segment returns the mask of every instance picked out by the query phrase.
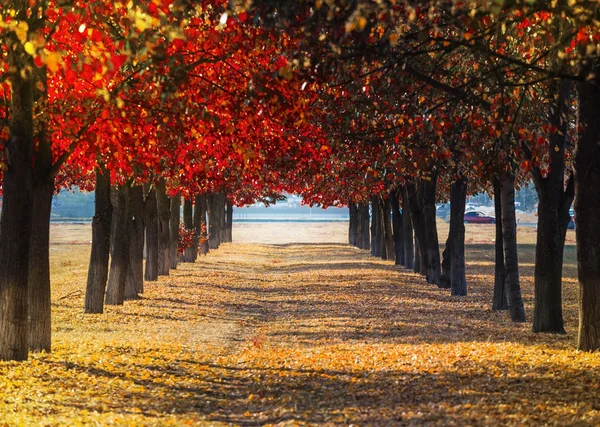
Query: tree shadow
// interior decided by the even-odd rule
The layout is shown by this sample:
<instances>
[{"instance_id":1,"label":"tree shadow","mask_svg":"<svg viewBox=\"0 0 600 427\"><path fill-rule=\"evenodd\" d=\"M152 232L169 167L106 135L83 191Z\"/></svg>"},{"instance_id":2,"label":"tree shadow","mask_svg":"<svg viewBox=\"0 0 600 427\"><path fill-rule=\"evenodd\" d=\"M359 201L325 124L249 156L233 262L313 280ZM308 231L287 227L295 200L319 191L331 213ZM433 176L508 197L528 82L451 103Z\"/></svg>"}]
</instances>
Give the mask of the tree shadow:
<instances>
[{"instance_id":1,"label":"tree shadow","mask_svg":"<svg viewBox=\"0 0 600 427\"><path fill-rule=\"evenodd\" d=\"M149 418L183 414L193 415L204 422L218 422L239 425L262 425L289 422L308 424L358 424L363 425L484 424L500 416L509 418L535 415L537 423L569 424L577 417L570 409L577 394L578 407L588 411L600 409L600 397L597 393L575 393L582 388L581 380L584 376L588 384L600 384L600 372L583 368L565 371L559 363L549 362L543 365L532 363L509 364L491 359L462 365L459 361L440 367L416 370L408 362L406 368L381 371L346 369L297 368L286 366L266 368L252 363L237 365L208 361L163 359L156 357L148 363L123 364L115 363L110 369L76 362L51 363L43 381L60 380L59 373L64 370L102 389L102 384L120 384L126 387L105 408L93 400L68 401L63 404L82 410L131 414L137 402L143 402L142 413Z\"/></svg>"}]
</instances>

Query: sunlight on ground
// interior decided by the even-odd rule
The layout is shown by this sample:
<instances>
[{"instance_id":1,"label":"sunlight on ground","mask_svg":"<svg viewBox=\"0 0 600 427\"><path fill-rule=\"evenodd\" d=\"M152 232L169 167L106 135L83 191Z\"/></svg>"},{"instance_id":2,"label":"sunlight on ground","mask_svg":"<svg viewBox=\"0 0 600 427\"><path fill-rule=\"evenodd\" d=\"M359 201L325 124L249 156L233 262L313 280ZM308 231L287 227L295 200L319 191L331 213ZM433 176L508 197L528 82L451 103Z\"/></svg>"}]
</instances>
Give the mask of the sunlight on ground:
<instances>
[{"instance_id":1,"label":"sunlight on ground","mask_svg":"<svg viewBox=\"0 0 600 427\"><path fill-rule=\"evenodd\" d=\"M493 228L466 227L474 243L467 245L469 296L460 298L426 284L422 278L346 245L325 240L345 241L348 224L278 224L234 228L234 239L269 238L285 243L285 236L318 240L313 244L227 244L193 264L181 265L178 270L154 283L146 282L143 299L107 309L104 315L83 315L82 308L90 239L89 226L53 226L52 248L54 352L34 355L27 363L0 362L0 425L228 425L369 424L512 425L597 425L600 421L600 355L575 352L577 317L576 280L566 280L564 295L567 335L532 334L530 324L512 324L506 314L490 310L493 280L493 247L484 240L493 235ZM525 240L531 232L520 232L524 297L529 321L532 314L532 242ZM566 275L576 272L573 247L567 248Z\"/></svg>"}]
</instances>

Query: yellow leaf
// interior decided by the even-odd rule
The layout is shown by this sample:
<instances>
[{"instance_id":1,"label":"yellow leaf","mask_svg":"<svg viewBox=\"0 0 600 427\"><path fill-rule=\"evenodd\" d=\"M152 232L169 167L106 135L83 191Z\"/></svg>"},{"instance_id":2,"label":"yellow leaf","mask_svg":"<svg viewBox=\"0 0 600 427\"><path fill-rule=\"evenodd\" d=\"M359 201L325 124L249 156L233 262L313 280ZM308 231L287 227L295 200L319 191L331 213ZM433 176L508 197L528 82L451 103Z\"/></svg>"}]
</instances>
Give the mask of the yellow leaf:
<instances>
[{"instance_id":1,"label":"yellow leaf","mask_svg":"<svg viewBox=\"0 0 600 427\"><path fill-rule=\"evenodd\" d=\"M591 56L591 55L596 53L597 49L596 45L592 43L591 43L586 46L586 56Z\"/></svg>"},{"instance_id":2,"label":"yellow leaf","mask_svg":"<svg viewBox=\"0 0 600 427\"><path fill-rule=\"evenodd\" d=\"M47 68L52 72L57 72L60 67L62 60L61 56L59 53L55 52L49 52L46 54L46 58L45 60Z\"/></svg>"},{"instance_id":3,"label":"yellow leaf","mask_svg":"<svg viewBox=\"0 0 600 427\"><path fill-rule=\"evenodd\" d=\"M24 45L24 48L27 53L32 56L34 56L36 52L35 46L31 42L27 41Z\"/></svg>"},{"instance_id":4,"label":"yellow leaf","mask_svg":"<svg viewBox=\"0 0 600 427\"><path fill-rule=\"evenodd\" d=\"M27 22L23 21L18 21L14 26L14 31L18 38L20 42L24 44L27 40L27 33L29 28Z\"/></svg>"},{"instance_id":5,"label":"yellow leaf","mask_svg":"<svg viewBox=\"0 0 600 427\"><path fill-rule=\"evenodd\" d=\"M366 27L367 21L365 17L361 16L358 20L358 28L362 31Z\"/></svg>"}]
</instances>

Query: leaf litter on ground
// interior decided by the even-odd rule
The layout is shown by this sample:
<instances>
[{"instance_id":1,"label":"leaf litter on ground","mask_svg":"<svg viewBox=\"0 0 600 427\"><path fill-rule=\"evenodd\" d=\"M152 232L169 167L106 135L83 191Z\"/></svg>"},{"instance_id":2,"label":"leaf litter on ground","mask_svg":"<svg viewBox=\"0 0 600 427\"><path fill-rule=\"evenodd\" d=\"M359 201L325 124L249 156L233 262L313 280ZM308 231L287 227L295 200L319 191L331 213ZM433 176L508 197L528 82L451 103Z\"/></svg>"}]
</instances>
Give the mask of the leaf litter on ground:
<instances>
[{"instance_id":1,"label":"leaf litter on ground","mask_svg":"<svg viewBox=\"0 0 600 427\"><path fill-rule=\"evenodd\" d=\"M0 362L0 425L348 425L600 425L600 354L576 352L577 288L573 276L574 252L567 248L564 300L567 335L533 334L529 323L513 324L506 313L491 311L493 264L488 259L493 246L467 245L468 297L453 297L412 273L343 244L226 244L192 264L181 264L170 276L146 283L143 297L119 307L107 307L103 315L83 315L83 292L90 246L52 245L53 299L53 353L33 354L28 362ZM521 253L524 297L528 314L532 313L533 287L533 262L526 244Z\"/></svg>"}]
</instances>

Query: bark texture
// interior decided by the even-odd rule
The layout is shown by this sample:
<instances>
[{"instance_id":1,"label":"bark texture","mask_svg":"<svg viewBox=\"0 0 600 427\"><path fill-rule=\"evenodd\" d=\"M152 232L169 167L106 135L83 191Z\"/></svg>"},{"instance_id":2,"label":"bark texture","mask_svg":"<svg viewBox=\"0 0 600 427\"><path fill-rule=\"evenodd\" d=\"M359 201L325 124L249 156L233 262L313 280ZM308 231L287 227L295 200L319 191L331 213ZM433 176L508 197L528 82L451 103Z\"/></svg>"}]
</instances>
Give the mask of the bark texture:
<instances>
[{"instance_id":1,"label":"bark texture","mask_svg":"<svg viewBox=\"0 0 600 427\"><path fill-rule=\"evenodd\" d=\"M193 202L191 198L187 198L184 200L183 215L183 219L184 225L186 230L190 230L194 229L193 214ZM195 248L194 246L185 249L184 253L182 257L182 262L190 263L195 261L195 254L197 251L197 243Z\"/></svg>"},{"instance_id":2,"label":"bark texture","mask_svg":"<svg viewBox=\"0 0 600 427\"><path fill-rule=\"evenodd\" d=\"M449 230L448 235L442 255L441 272L440 280L438 284L440 288L448 289L451 288L451 261L452 241L453 235L452 230Z\"/></svg>"},{"instance_id":3,"label":"bark texture","mask_svg":"<svg viewBox=\"0 0 600 427\"><path fill-rule=\"evenodd\" d=\"M432 173L430 179L422 181L422 206L426 239L427 268L426 276L428 283L434 284L438 284L441 275L440 254L436 220L436 213L435 198L437 177L437 173Z\"/></svg>"},{"instance_id":4,"label":"bark texture","mask_svg":"<svg viewBox=\"0 0 600 427\"><path fill-rule=\"evenodd\" d=\"M374 196L371 201L371 255L378 257L382 257L385 246L383 241L382 230L382 218L381 209L379 203L378 197Z\"/></svg>"},{"instance_id":5,"label":"bark texture","mask_svg":"<svg viewBox=\"0 0 600 427\"><path fill-rule=\"evenodd\" d=\"M143 221L144 205L144 191L143 186L139 185L131 188L129 198L130 221L129 225L130 229L129 265L128 263L124 300L139 299L139 293L143 293L143 262L144 240L144 225Z\"/></svg>"},{"instance_id":6,"label":"bark texture","mask_svg":"<svg viewBox=\"0 0 600 427\"><path fill-rule=\"evenodd\" d=\"M416 185L412 183L408 183L406 186L411 220L415 236L415 258L414 267L415 272L425 275L427 274L427 241L424 217L419 199L422 195L417 190Z\"/></svg>"},{"instance_id":7,"label":"bark texture","mask_svg":"<svg viewBox=\"0 0 600 427\"><path fill-rule=\"evenodd\" d=\"M394 242L395 264L404 266L405 262L403 228L403 216L400 208L399 197L401 193L401 190L394 190L390 195L390 200L392 212L392 227Z\"/></svg>"},{"instance_id":8,"label":"bark texture","mask_svg":"<svg viewBox=\"0 0 600 427\"><path fill-rule=\"evenodd\" d=\"M47 136L44 122L37 122L36 129L37 148L34 152L33 169L33 201L31 243L29 262L28 296L29 300L29 346L31 351L51 351L51 294L49 248L49 239L52 199L55 186L55 174L53 162L51 141ZM36 67L34 73L37 84L33 94L35 102L43 102L47 94L39 88L47 88L47 76L45 67Z\"/></svg>"},{"instance_id":9,"label":"bark texture","mask_svg":"<svg viewBox=\"0 0 600 427\"><path fill-rule=\"evenodd\" d=\"M349 244L353 246L358 246L358 207L353 201L348 202L349 216L349 221L348 240Z\"/></svg>"},{"instance_id":10,"label":"bark texture","mask_svg":"<svg viewBox=\"0 0 600 427\"><path fill-rule=\"evenodd\" d=\"M179 258L178 254L179 234L179 227L181 219L181 197L179 194L174 196L170 200L170 252L169 256L171 269L176 269L178 264Z\"/></svg>"},{"instance_id":11,"label":"bark texture","mask_svg":"<svg viewBox=\"0 0 600 427\"><path fill-rule=\"evenodd\" d=\"M414 240L415 256L413 266L413 271L416 273L423 274L421 268L421 252L419 248L419 242L415 233Z\"/></svg>"},{"instance_id":12,"label":"bark texture","mask_svg":"<svg viewBox=\"0 0 600 427\"><path fill-rule=\"evenodd\" d=\"M600 210L600 119L600 65L598 60L590 60L589 64L582 69L582 76L586 77L585 81L578 83L579 107L578 113L580 126L574 162L575 178L575 208L578 272L580 294L579 299L579 316L578 349L586 351L600 350L600 222L598 218ZM592 79L586 78L592 72L596 77Z\"/></svg>"},{"instance_id":13,"label":"bark texture","mask_svg":"<svg viewBox=\"0 0 600 427\"><path fill-rule=\"evenodd\" d=\"M369 203L362 203L358 205L359 223L358 241L360 249L369 250L371 246L370 238L369 225L370 218L369 211Z\"/></svg>"},{"instance_id":14,"label":"bark texture","mask_svg":"<svg viewBox=\"0 0 600 427\"><path fill-rule=\"evenodd\" d=\"M217 249L220 245L220 224L221 222L219 214L220 214L219 203L219 194L213 193L207 196L208 220L209 246L210 249Z\"/></svg>"},{"instance_id":15,"label":"bark texture","mask_svg":"<svg viewBox=\"0 0 600 427\"><path fill-rule=\"evenodd\" d=\"M226 198L224 194L220 193L219 192L217 200L217 204L219 215L219 243L225 243L227 238L226 209Z\"/></svg>"},{"instance_id":16,"label":"bark texture","mask_svg":"<svg viewBox=\"0 0 600 427\"><path fill-rule=\"evenodd\" d=\"M144 278L147 281L154 281L158 280L159 272L159 264L158 260L159 246L158 220L157 211L156 189L154 187L146 189L146 196L144 204L144 222L145 230L146 260Z\"/></svg>"},{"instance_id":17,"label":"bark texture","mask_svg":"<svg viewBox=\"0 0 600 427\"><path fill-rule=\"evenodd\" d=\"M233 204L228 198L226 201L226 242L231 242L233 241L232 237L233 237L232 229L233 227Z\"/></svg>"},{"instance_id":18,"label":"bark texture","mask_svg":"<svg viewBox=\"0 0 600 427\"><path fill-rule=\"evenodd\" d=\"M7 49L9 66L14 67L16 71L10 74L11 92L10 107L11 115L9 139L5 143L6 168L3 173L3 204L0 222L0 295L0 360L25 360L28 356L29 341L28 308L28 280L31 228L33 201L32 195L33 179L32 175L33 141L33 94L34 82L32 78L27 78L25 67L33 68L31 57L23 51L22 44L15 40ZM17 18L25 19L24 10L18 10Z\"/></svg>"},{"instance_id":19,"label":"bark texture","mask_svg":"<svg viewBox=\"0 0 600 427\"><path fill-rule=\"evenodd\" d=\"M49 178L47 173L37 179L33 191L33 201L31 243L29 262L29 345L31 351L51 351L51 293L49 251L49 239L51 208L54 186L54 180Z\"/></svg>"},{"instance_id":20,"label":"bark texture","mask_svg":"<svg viewBox=\"0 0 600 427\"><path fill-rule=\"evenodd\" d=\"M467 296L467 289L465 263L465 234L464 217L467 189L467 182L465 178L458 178L451 186L451 197L450 201L451 205L450 232L451 237L450 248L450 257L451 263L450 274L451 294L459 296Z\"/></svg>"},{"instance_id":21,"label":"bark texture","mask_svg":"<svg viewBox=\"0 0 600 427\"><path fill-rule=\"evenodd\" d=\"M206 255L210 249L208 240L206 234L208 227L204 233L202 230L202 225L207 225L208 195L198 195L195 200L194 221L195 235L194 235L196 251L196 257L198 252L203 255Z\"/></svg>"},{"instance_id":22,"label":"bark texture","mask_svg":"<svg viewBox=\"0 0 600 427\"><path fill-rule=\"evenodd\" d=\"M170 201L166 191L166 182L162 179L158 181L156 188L157 211L158 221L158 249L158 272L159 276L168 276L171 267L170 258Z\"/></svg>"},{"instance_id":23,"label":"bark texture","mask_svg":"<svg viewBox=\"0 0 600 427\"><path fill-rule=\"evenodd\" d=\"M105 304L110 305L122 305L124 301L126 280L130 254L130 225L131 219L129 210L130 198L130 184L119 185L114 191L116 192L116 204L113 216L114 229L109 277L108 282L105 299Z\"/></svg>"},{"instance_id":24,"label":"bark texture","mask_svg":"<svg viewBox=\"0 0 600 427\"><path fill-rule=\"evenodd\" d=\"M516 221L514 199L514 175L510 174L503 174L498 176L501 192L502 225L503 241L504 258L507 286L509 310L511 315L511 319L516 322L523 322L526 320L519 280L519 271L516 232Z\"/></svg>"},{"instance_id":25,"label":"bark texture","mask_svg":"<svg viewBox=\"0 0 600 427\"><path fill-rule=\"evenodd\" d=\"M393 229L391 215L391 202L389 197L384 200L380 199L380 203L382 218L382 226L384 245L384 254L382 254L382 258L388 260L395 261L395 249L394 242Z\"/></svg>"},{"instance_id":26,"label":"bark texture","mask_svg":"<svg viewBox=\"0 0 600 427\"><path fill-rule=\"evenodd\" d=\"M502 225L501 188L499 181L494 178L494 200L496 224L495 225L496 234L495 245L495 269L494 292L492 306L492 310L508 310L508 304L506 282L506 276L504 260L504 253L503 242Z\"/></svg>"},{"instance_id":27,"label":"bark texture","mask_svg":"<svg viewBox=\"0 0 600 427\"><path fill-rule=\"evenodd\" d=\"M556 127L557 131L550 134L550 170L545 177L538 168L534 168L532 173L539 200L538 211L538 221L534 278L535 286L533 325L533 332L542 332L565 333L562 312L562 275L564 242L561 224L561 214L564 210L561 204L568 202L564 191L569 187L564 185L565 177L565 153L569 110L567 105L568 83L558 81L550 83L550 94L551 106L549 114L550 124ZM567 212L570 207L571 200L566 208Z\"/></svg>"},{"instance_id":28,"label":"bark texture","mask_svg":"<svg viewBox=\"0 0 600 427\"><path fill-rule=\"evenodd\" d=\"M405 268L410 269L414 268L415 253L414 252L414 244L413 227L410 212L408 198L408 194L405 187L402 190L402 202L403 224L404 252Z\"/></svg>"},{"instance_id":29,"label":"bark texture","mask_svg":"<svg viewBox=\"0 0 600 427\"><path fill-rule=\"evenodd\" d=\"M110 245L112 214L113 209L110 194L111 190L110 183L110 178L106 169L96 169L95 196L95 213L92 222L92 247L91 251L86 290L84 311L87 313L103 313L104 299L109 267Z\"/></svg>"}]
</instances>

